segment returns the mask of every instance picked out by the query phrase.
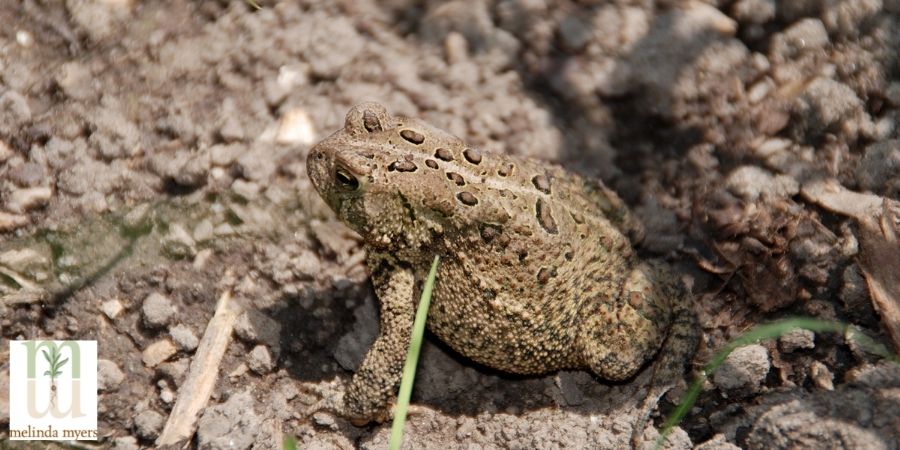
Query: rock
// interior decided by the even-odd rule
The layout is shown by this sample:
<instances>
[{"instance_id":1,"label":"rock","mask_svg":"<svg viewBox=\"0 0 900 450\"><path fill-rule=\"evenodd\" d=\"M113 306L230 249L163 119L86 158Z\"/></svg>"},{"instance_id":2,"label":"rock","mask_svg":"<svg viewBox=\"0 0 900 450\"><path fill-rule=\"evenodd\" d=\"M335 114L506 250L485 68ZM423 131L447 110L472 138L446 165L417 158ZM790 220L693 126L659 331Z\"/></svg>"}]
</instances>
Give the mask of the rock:
<instances>
[{"instance_id":1,"label":"rock","mask_svg":"<svg viewBox=\"0 0 900 450\"><path fill-rule=\"evenodd\" d=\"M182 324L178 324L170 330L170 335L179 349L190 352L196 349L199 344L199 340L190 328Z\"/></svg>"},{"instance_id":2,"label":"rock","mask_svg":"<svg viewBox=\"0 0 900 450\"><path fill-rule=\"evenodd\" d=\"M97 151L98 155L103 159L110 160L135 156L142 151L141 142L141 129L122 112L127 109L122 105L120 100L107 94L102 97L101 104L92 109L89 115L89 119L94 131L88 139L90 146Z\"/></svg>"},{"instance_id":3,"label":"rock","mask_svg":"<svg viewBox=\"0 0 900 450\"><path fill-rule=\"evenodd\" d=\"M165 388L160 390L160 400L167 404L171 404L175 401L176 396L174 391L168 388Z\"/></svg>"},{"instance_id":4,"label":"rock","mask_svg":"<svg viewBox=\"0 0 900 450\"><path fill-rule=\"evenodd\" d=\"M254 401L250 392L244 391L231 396L225 403L206 408L198 421L197 434L197 440L201 449L249 449L262 429L262 419L254 412Z\"/></svg>"},{"instance_id":5,"label":"rock","mask_svg":"<svg viewBox=\"0 0 900 450\"><path fill-rule=\"evenodd\" d=\"M123 184L122 172L111 165L91 158L85 158L65 167L59 173L58 188L70 194L82 195L94 192L102 194L109 194Z\"/></svg>"},{"instance_id":6,"label":"rock","mask_svg":"<svg viewBox=\"0 0 900 450\"><path fill-rule=\"evenodd\" d=\"M96 95L92 87L94 77L89 68L78 61L70 61L62 65L55 76L55 81L65 95L74 100L86 100Z\"/></svg>"},{"instance_id":7,"label":"rock","mask_svg":"<svg viewBox=\"0 0 900 450\"><path fill-rule=\"evenodd\" d=\"M863 113L863 106L862 102L851 88L844 84L828 78L818 77L808 84L805 91L796 99L792 107L803 120L805 127L810 133L817 134L840 126L845 127L849 124L857 125L850 120Z\"/></svg>"},{"instance_id":8,"label":"rock","mask_svg":"<svg viewBox=\"0 0 900 450\"><path fill-rule=\"evenodd\" d=\"M97 41L114 36L121 23L127 19L130 15L133 0L98 1L84 0L66 0L66 7L74 22L90 36L91 40Z\"/></svg>"},{"instance_id":9,"label":"rock","mask_svg":"<svg viewBox=\"0 0 900 450\"><path fill-rule=\"evenodd\" d=\"M46 271L50 269L50 261L48 257L31 248L24 248L20 249L13 249L0 253L0 264L10 269L33 278L35 272Z\"/></svg>"},{"instance_id":10,"label":"rock","mask_svg":"<svg viewBox=\"0 0 900 450\"><path fill-rule=\"evenodd\" d=\"M859 322L865 320L870 320L877 315L870 299L869 294L868 285L860 269L858 264L854 263L848 265L844 270L842 278L842 284L839 296L845 310L853 322Z\"/></svg>"},{"instance_id":11,"label":"rock","mask_svg":"<svg viewBox=\"0 0 900 450\"><path fill-rule=\"evenodd\" d=\"M198 223L194 229L193 234L193 239L197 242L201 243L206 242L211 240L215 237L214 230L212 223L209 219L204 219Z\"/></svg>"},{"instance_id":12,"label":"rock","mask_svg":"<svg viewBox=\"0 0 900 450\"><path fill-rule=\"evenodd\" d=\"M714 374L713 379L715 385L724 391L731 391L758 392L770 369L770 364L767 349L760 345L756 344L738 348L732 352Z\"/></svg>"},{"instance_id":13,"label":"rock","mask_svg":"<svg viewBox=\"0 0 900 450\"><path fill-rule=\"evenodd\" d=\"M104 359L100 359L97 361L98 369L98 375L97 382L98 390L103 391L115 391L124 379L124 374L115 362Z\"/></svg>"},{"instance_id":14,"label":"rock","mask_svg":"<svg viewBox=\"0 0 900 450\"><path fill-rule=\"evenodd\" d=\"M181 224L175 223L170 225L168 233L163 237L162 242L164 252L171 257L176 258L180 258L193 257L196 253L196 244L194 240Z\"/></svg>"},{"instance_id":15,"label":"rock","mask_svg":"<svg viewBox=\"0 0 900 450\"><path fill-rule=\"evenodd\" d=\"M4 232L11 231L29 224L29 218L23 215L6 213L7 212L0 211L0 232Z\"/></svg>"},{"instance_id":16,"label":"rock","mask_svg":"<svg viewBox=\"0 0 900 450\"><path fill-rule=\"evenodd\" d=\"M249 354L248 366L250 369L258 374L263 375L271 372L274 366L271 356L267 348L263 345L257 345Z\"/></svg>"},{"instance_id":17,"label":"rock","mask_svg":"<svg viewBox=\"0 0 900 450\"><path fill-rule=\"evenodd\" d=\"M857 180L861 188L889 198L900 198L900 139L894 139L871 144L866 148L864 156L860 161L856 171Z\"/></svg>"},{"instance_id":18,"label":"rock","mask_svg":"<svg viewBox=\"0 0 900 450\"><path fill-rule=\"evenodd\" d=\"M166 180L170 180L178 185L190 188L200 187L206 183L210 162L209 156L205 151L195 152L181 148L173 153L168 152L155 154L151 159L151 167L156 174Z\"/></svg>"},{"instance_id":19,"label":"rock","mask_svg":"<svg viewBox=\"0 0 900 450\"><path fill-rule=\"evenodd\" d=\"M335 419L332 415L325 412L320 412L313 413L313 420L317 425L328 428L336 430L337 428Z\"/></svg>"},{"instance_id":20,"label":"rock","mask_svg":"<svg viewBox=\"0 0 900 450\"><path fill-rule=\"evenodd\" d=\"M227 143L235 142L244 140L246 138L246 134L240 118L236 113L227 113L224 118L218 132L220 137Z\"/></svg>"},{"instance_id":21,"label":"rock","mask_svg":"<svg viewBox=\"0 0 900 450\"><path fill-rule=\"evenodd\" d=\"M498 59L494 64L502 65L508 62L509 55L517 55L520 45L518 40L509 32L495 25L487 2L479 1L475 2L455 0L441 3L430 9L419 23L419 35L433 44L438 45L442 44L450 33L459 33L465 38L473 55L488 53L496 55Z\"/></svg>"},{"instance_id":22,"label":"rock","mask_svg":"<svg viewBox=\"0 0 900 450\"><path fill-rule=\"evenodd\" d=\"M789 60L809 50L814 51L818 51L828 45L829 41L828 35L824 25L819 19L811 18L807 18L799 21L789 27L783 32L775 35L772 39L771 54L780 56L784 60Z\"/></svg>"},{"instance_id":23,"label":"rock","mask_svg":"<svg viewBox=\"0 0 900 450\"><path fill-rule=\"evenodd\" d=\"M185 357L175 361L162 363L156 369L156 373L161 376L167 377L177 384L179 384L183 379L189 367L190 362L189 358Z\"/></svg>"},{"instance_id":24,"label":"rock","mask_svg":"<svg viewBox=\"0 0 900 450\"><path fill-rule=\"evenodd\" d=\"M21 125L31 120L32 114L28 101L23 95L13 90L8 90L0 96L0 122L4 123L0 127L1 131L5 125L14 127Z\"/></svg>"},{"instance_id":25,"label":"rock","mask_svg":"<svg viewBox=\"0 0 900 450\"><path fill-rule=\"evenodd\" d=\"M286 112L281 118L275 140L278 144L287 145L308 145L313 144L316 140L316 133L312 121L306 111L300 108L294 108Z\"/></svg>"},{"instance_id":26,"label":"rock","mask_svg":"<svg viewBox=\"0 0 900 450\"><path fill-rule=\"evenodd\" d=\"M745 448L756 449L788 450L793 449L859 449L888 450L887 442L896 442L896 431L893 436L879 433L878 429L869 429L859 420L865 417L871 417L874 401L866 408L856 403L867 398L859 394L854 398L844 393L844 405L834 405L834 400L828 398L824 401L792 399L783 399L780 404L770 406L751 426L745 442Z\"/></svg>"},{"instance_id":27,"label":"rock","mask_svg":"<svg viewBox=\"0 0 900 450\"><path fill-rule=\"evenodd\" d=\"M727 441L725 435L721 434L717 434L707 441L700 444L694 447L694 450L741 450L741 448Z\"/></svg>"},{"instance_id":28,"label":"rock","mask_svg":"<svg viewBox=\"0 0 900 450\"><path fill-rule=\"evenodd\" d=\"M762 24L767 22L775 18L776 10L775 0L739 0L732 5L731 10L732 16L737 20L743 23Z\"/></svg>"},{"instance_id":29,"label":"rock","mask_svg":"<svg viewBox=\"0 0 900 450\"><path fill-rule=\"evenodd\" d=\"M6 161L12 157L14 153L4 141L0 140L0 164Z\"/></svg>"},{"instance_id":30,"label":"rock","mask_svg":"<svg viewBox=\"0 0 900 450\"><path fill-rule=\"evenodd\" d=\"M562 43L568 50L577 52L582 50L592 38L592 31L591 23L587 21L590 17L586 17L582 14L576 13L572 13L563 18L559 25L559 33Z\"/></svg>"},{"instance_id":31,"label":"rock","mask_svg":"<svg viewBox=\"0 0 900 450\"><path fill-rule=\"evenodd\" d=\"M213 165L221 167L229 167L240 155L246 151L245 145L239 144L218 144L210 147L210 161Z\"/></svg>"},{"instance_id":32,"label":"rock","mask_svg":"<svg viewBox=\"0 0 900 450\"><path fill-rule=\"evenodd\" d=\"M251 181L246 181L242 179L238 179L233 182L231 187L234 192L246 200L251 201L257 199L261 187L256 183Z\"/></svg>"},{"instance_id":33,"label":"rock","mask_svg":"<svg viewBox=\"0 0 900 450\"><path fill-rule=\"evenodd\" d=\"M772 200L789 197L799 193L799 183L792 177L785 175L774 175L762 168L755 166L741 166L730 173L725 182L728 189L735 195L749 202L755 202L761 198Z\"/></svg>"},{"instance_id":34,"label":"rock","mask_svg":"<svg viewBox=\"0 0 900 450\"><path fill-rule=\"evenodd\" d=\"M826 29L831 33L842 36L854 37L858 36L865 23L883 12L883 0L850 0L823 8L821 16Z\"/></svg>"},{"instance_id":35,"label":"rock","mask_svg":"<svg viewBox=\"0 0 900 450\"><path fill-rule=\"evenodd\" d=\"M153 292L144 299L142 306L142 311L144 324L151 328L161 328L167 325L176 312L175 308L166 296L158 292Z\"/></svg>"},{"instance_id":36,"label":"rock","mask_svg":"<svg viewBox=\"0 0 900 450\"><path fill-rule=\"evenodd\" d=\"M39 164L31 162L26 162L26 163L11 167L8 173L9 180L22 187L35 187L44 183L46 176L46 172L43 166Z\"/></svg>"},{"instance_id":37,"label":"rock","mask_svg":"<svg viewBox=\"0 0 900 450\"><path fill-rule=\"evenodd\" d=\"M444 49L447 61L451 65L459 64L469 59L468 50L468 43L463 35L457 32L449 32L444 41Z\"/></svg>"},{"instance_id":38,"label":"rock","mask_svg":"<svg viewBox=\"0 0 900 450\"><path fill-rule=\"evenodd\" d=\"M309 64L311 74L318 77L329 79L337 77L342 68L346 67L366 45L353 23L344 16L326 16L317 11L310 14L303 35L305 42L300 48L304 61Z\"/></svg>"},{"instance_id":39,"label":"rock","mask_svg":"<svg viewBox=\"0 0 900 450\"><path fill-rule=\"evenodd\" d=\"M783 335L779 339L779 346L782 352L791 353L797 350L806 349L811 349L815 347L814 337L815 335L812 331L804 329L797 329Z\"/></svg>"},{"instance_id":40,"label":"rock","mask_svg":"<svg viewBox=\"0 0 900 450\"><path fill-rule=\"evenodd\" d=\"M141 450L137 440L134 436L124 436L122 437L118 437L114 439L113 450Z\"/></svg>"},{"instance_id":41,"label":"rock","mask_svg":"<svg viewBox=\"0 0 900 450\"><path fill-rule=\"evenodd\" d=\"M52 197L52 189L46 185L41 187L23 188L12 191L5 206L13 213L23 213L41 207L45 206Z\"/></svg>"},{"instance_id":42,"label":"rock","mask_svg":"<svg viewBox=\"0 0 900 450\"><path fill-rule=\"evenodd\" d=\"M276 354L280 353L281 325L276 321L262 313L256 310L247 310L238 317L234 329L238 337L247 342L264 344L273 350Z\"/></svg>"},{"instance_id":43,"label":"rock","mask_svg":"<svg viewBox=\"0 0 900 450\"><path fill-rule=\"evenodd\" d=\"M810 366L810 377L815 385L819 388L830 391L834 391L833 377L834 379L833 373L824 364L819 361L813 361Z\"/></svg>"},{"instance_id":44,"label":"rock","mask_svg":"<svg viewBox=\"0 0 900 450\"><path fill-rule=\"evenodd\" d=\"M123 224L126 229L130 231L137 231L150 227L149 219L151 218L152 206L150 203L141 203L130 210L125 216L123 220Z\"/></svg>"},{"instance_id":45,"label":"rock","mask_svg":"<svg viewBox=\"0 0 900 450\"><path fill-rule=\"evenodd\" d=\"M291 259L291 264L292 273L298 278L302 280L310 280L323 269L321 263L318 257L314 252L304 249L298 255Z\"/></svg>"},{"instance_id":46,"label":"rock","mask_svg":"<svg viewBox=\"0 0 900 450\"><path fill-rule=\"evenodd\" d=\"M900 107L900 81L892 81L889 85L885 92L885 96L887 101L892 105L896 107ZM4 161L2 148L4 144L0 141L0 162Z\"/></svg>"},{"instance_id":47,"label":"rock","mask_svg":"<svg viewBox=\"0 0 900 450\"><path fill-rule=\"evenodd\" d=\"M237 160L237 167L241 175L249 181L269 183L271 178L276 172L278 168L273 158L271 158L271 147L262 144L258 144L248 152L241 155Z\"/></svg>"},{"instance_id":48,"label":"rock","mask_svg":"<svg viewBox=\"0 0 900 450\"><path fill-rule=\"evenodd\" d=\"M135 430L138 436L147 440L155 440L159 435L164 425L165 419L161 414L153 410L147 410L143 411L135 416L134 423Z\"/></svg>"},{"instance_id":49,"label":"rock","mask_svg":"<svg viewBox=\"0 0 900 450\"><path fill-rule=\"evenodd\" d=\"M154 367L165 361L177 353L177 349L173 343L167 339L163 339L149 345L142 353L142 360L147 367Z\"/></svg>"}]
</instances>

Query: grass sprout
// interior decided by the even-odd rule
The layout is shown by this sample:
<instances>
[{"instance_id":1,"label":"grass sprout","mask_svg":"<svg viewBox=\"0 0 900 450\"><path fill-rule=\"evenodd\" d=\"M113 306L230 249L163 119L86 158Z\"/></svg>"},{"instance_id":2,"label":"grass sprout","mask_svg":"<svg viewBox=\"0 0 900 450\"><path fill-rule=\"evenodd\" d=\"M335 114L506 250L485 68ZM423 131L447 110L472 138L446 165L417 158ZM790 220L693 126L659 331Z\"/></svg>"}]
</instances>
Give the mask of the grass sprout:
<instances>
[{"instance_id":1,"label":"grass sprout","mask_svg":"<svg viewBox=\"0 0 900 450\"><path fill-rule=\"evenodd\" d=\"M419 356L424 333L425 325L440 256L435 256L423 289L415 317L404 369L394 413L389 448L393 450L399 450L402 443L403 433Z\"/></svg>"},{"instance_id":2,"label":"grass sprout","mask_svg":"<svg viewBox=\"0 0 900 450\"><path fill-rule=\"evenodd\" d=\"M685 393L677 406L667 418L654 445L655 450L660 449L674 426L678 425L696 401L704 381L722 365L730 353L740 347L756 343L760 341L779 337L794 330L803 329L819 333L830 332L843 334L848 341L852 341L868 352L883 358L896 364L900 364L900 357L892 353L882 344L874 340L857 327L846 323L803 317L795 317L781 320L771 323L759 325L728 343L702 368L691 385Z\"/></svg>"}]
</instances>

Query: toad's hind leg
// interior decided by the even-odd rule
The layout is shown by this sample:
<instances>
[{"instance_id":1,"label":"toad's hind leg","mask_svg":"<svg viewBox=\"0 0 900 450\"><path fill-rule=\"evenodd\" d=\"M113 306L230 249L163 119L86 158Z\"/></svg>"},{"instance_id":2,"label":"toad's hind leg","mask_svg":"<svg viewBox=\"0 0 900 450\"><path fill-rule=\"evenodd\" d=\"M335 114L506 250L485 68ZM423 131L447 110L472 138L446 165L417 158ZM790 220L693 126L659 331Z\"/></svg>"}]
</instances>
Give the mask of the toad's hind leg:
<instances>
[{"instance_id":1,"label":"toad's hind leg","mask_svg":"<svg viewBox=\"0 0 900 450\"><path fill-rule=\"evenodd\" d=\"M624 283L617 299L603 299L588 307L580 331L579 342L584 363L597 375L610 381L622 381L632 377L655 353L661 345L671 318L671 311L668 307L669 300L663 299L655 279L655 272L644 263L633 269Z\"/></svg>"},{"instance_id":2,"label":"toad's hind leg","mask_svg":"<svg viewBox=\"0 0 900 450\"><path fill-rule=\"evenodd\" d=\"M639 416L632 433L631 443L634 448L638 448L647 422L660 397L682 380L685 366L692 358L697 346L700 333L698 320L693 307L693 298L683 285L665 265L654 262L644 265L647 278L652 284L653 304L670 312L671 319L661 347L658 360L653 366L650 387L638 412Z\"/></svg>"},{"instance_id":3,"label":"toad's hind leg","mask_svg":"<svg viewBox=\"0 0 900 450\"><path fill-rule=\"evenodd\" d=\"M659 351L660 358L654 366L650 389L642 404L632 437L632 445L637 447L647 420L659 397L674 386L683 373L683 367L695 350L698 336L698 327L691 299L680 282L664 265L652 262L640 264L631 271L622 288L618 300L599 304L587 313L587 317L580 331L580 346L584 362L597 376L614 381L622 381L632 377L649 360Z\"/></svg>"}]
</instances>

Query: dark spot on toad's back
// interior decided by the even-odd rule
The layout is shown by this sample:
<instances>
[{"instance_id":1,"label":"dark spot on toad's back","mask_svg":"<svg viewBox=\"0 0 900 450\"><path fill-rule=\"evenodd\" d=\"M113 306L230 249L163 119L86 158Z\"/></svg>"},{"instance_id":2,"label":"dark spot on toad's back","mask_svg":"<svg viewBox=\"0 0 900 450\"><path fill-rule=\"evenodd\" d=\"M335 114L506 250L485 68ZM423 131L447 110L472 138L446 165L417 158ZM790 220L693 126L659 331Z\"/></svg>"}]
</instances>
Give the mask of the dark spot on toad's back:
<instances>
[{"instance_id":1,"label":"dark spot on toad's back","mask_svg":"<svg viewBox=\"0 0 900 450\"><path fill-rule=\"evenodd\" d=\"M546 194L550 194L551 190L550 183L548 179L545 175L537 175L532 178L532 182L535 187L540 191Z\"/></svg>"},{"instance_id":2,"label":"dark spot on toad's back","mask_svg":"<svg viewBox=\"0 0 900 450\"><path fill-rule=\"evenodd\" d=\"M463 153L466 160L471 163L477 165L482 161L482 154L480 150L472 148L466 148Z\"/></svg>"},{"instance_id":3,"label":"dark spot on toad's back","mask_svg":"<svg viewBox=\"0 0 900 450\"><path fill-rule=\"evenodd\" d=\"M406 160L396 161L390 164L388 168L389 172L395 170L399 172L413 172L417 170L417 166L413 162Z\"/></svg>"},{"instance_id":4,"label":"dark spot on toad's back","mask_svg":"<svg viewBox=\"0 0 900 450\"><path fill-rule=\"evenodd\" d=\"M363 123L365 128L368 132L372 132L383 131L382 126L376 114L372 111L366 110L363 114Z\"/></svg>"},{"instance_id":5,"label":"dark spot on toad's back","mask_svg":"<svg viewBox=\"0 0 900 450\"><path fill-rule=\"evenodd\" d=\"M551 234L557 234L559 230L551 212L549 204L540 197L537 201L535 206L536 210L536 216L540 224L544 230Z\"/></svg>"},{"instance_id":6,"label":"dark spot on toad's back","mask_svg":"<svg viewBox=\"0 0 900 450\"><path fill-rule=\"evenodd\" d=\"M412 143L418 145L423 143L425 138L422 134L412 130L406 129L400 131L400 135L407 141Z\"/></svg>"},{"instance_id":7,"label":"dark spot on toad's back","mask_svg":"<svg viewBox=\"0 0 900 450\"><path fill-rule=\"evenodd\" d=\"M473 206L477 204L478 200L473 194L467 191L463 191L456 195L459 201L468 206Z\"/></svg>"},{"instance_id":8,"label":"dark spot on toad's back","mask_svg":"<svg viewBox=\"0 0 900 450\"><path fill-rule=\"evenodd\" d=\"M453 172L448 172L446 175L448 179L452 181L458 186L464 186L465 182L463 178L460 174Z\"/></svg>"},{"instance_id":9,"label":"dark spot on toad's back","mask_svg":"<svg viewBox=\"0 0 900 450\"><path fill-rule=\"evenodd\" d=\"M435 152L435 157L441 160L449 162L449 161L453 161L453 155L451 151L445 148L438 148Z\"/></svg>"}]
</instances>

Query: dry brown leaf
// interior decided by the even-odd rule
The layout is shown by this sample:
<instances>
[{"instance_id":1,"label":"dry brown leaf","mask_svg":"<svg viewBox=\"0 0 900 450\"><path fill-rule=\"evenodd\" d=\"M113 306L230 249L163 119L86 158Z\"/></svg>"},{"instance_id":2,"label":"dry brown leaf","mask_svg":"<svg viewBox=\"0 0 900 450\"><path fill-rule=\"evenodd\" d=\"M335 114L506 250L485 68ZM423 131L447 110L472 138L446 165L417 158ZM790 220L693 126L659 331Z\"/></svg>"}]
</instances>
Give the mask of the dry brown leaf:
<instances>
[{"instance_id":1,"label":"dry brown leaf","mask_svg":"<svg viewBox=\"0 0 900 450\"><path fill-rule=\"evenodd\" d=\"M895 352L900 353L900 241L897 237L900 226L900 203L876 195L853 192L846 189L834 180L813 182L803 187L802 194L806 199L836 213L855 218L859 224L859 241L860 245L859 264L865 278L874 306L891 338Z\"/></svg>"}]
</instances>

